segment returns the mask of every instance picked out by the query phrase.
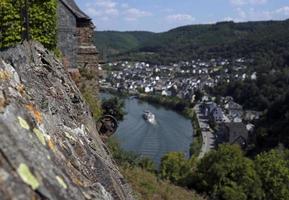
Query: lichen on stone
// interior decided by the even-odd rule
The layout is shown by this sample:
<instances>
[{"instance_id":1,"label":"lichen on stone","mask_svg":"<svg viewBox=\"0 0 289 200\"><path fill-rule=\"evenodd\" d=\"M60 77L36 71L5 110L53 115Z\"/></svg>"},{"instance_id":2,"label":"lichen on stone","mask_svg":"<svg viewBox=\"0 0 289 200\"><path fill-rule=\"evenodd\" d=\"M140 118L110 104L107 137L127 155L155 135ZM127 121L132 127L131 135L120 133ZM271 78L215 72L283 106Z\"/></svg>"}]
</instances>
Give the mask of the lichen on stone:
<instances>
[{"instance_id":1,"label":"lichen on stone","mask_svg":"<svg viewBox=\"0 0 289 200\"><path fill-rule=\"evenodd\" d=\"M54 152L56 151L56 148L54 143L52 139L49 135L46 135L48 147Z\"/></svg>"},{"instance_id":2,"label":"lichen on stone","mask_svg":"<svg viewBox=\"0 0 289 200\"><path fill-rule=\"evenodd\" d=\"M5 80L3 81L8 80L11 78L11 73L5 70L0 70L0 80Z\"/></svg>"},{"instance_id":3,"label":"lichen on stone","mask_svg":"<svg viewBox=\"0 0 289 200\"><path fill-rule=\"evenodd\" d=\"M45 137L43 132L36 128L34 128L33 131L41 143L42 145L46 146L46 142Z\"/></svg>"},{"instance_id":4,"label":"lichen on stone","mask_svg":"<svg viewBox=\"0 0 289 200\"><path fill-rule=\"evenodd\" d=\"M19 116L18 117L18 121L21 127L27 130L31 129L30 128L30 127L27 122L26 120Z\"/></svg>"},{"instance_id":5,"label":"lichen on stone","mask_svg":"<svg viewBox=\"0 0 289 200\"><path fill-rule=\"evenodd\" d=\"M66 184L62 178L58 176L56 176L56 179L60 186L61 186L65 189L67 189L67 185Z\"/></svg>"},{"instance_id":6,"label":"lichen on stone","mask_svg":"<svg viewBox=\"0 0 289 200\"><path fill-rule=\"evenodd\" d=\"M30 104L29 104L25 106L26 109L31 112L34 118L38 124L42 124L43 120L41 112L38 111L34 105Z\"/></svg>"},{"instance_id":7,"label":"lichen on stone","mask_svg":"<svg viewBox=\"0 0 289 200\"><path fill-rule=\"evenodd\" d=\"M67 138L73 141L76 141L76 139L71 135L67 132L64 132L66 138Z\"/></svg>"},{"instance_id":8,"label":"lichen on stone","mask_svg":"<svg viewBox=\"0 0 289 200\"><path fill-rule=\"evenodd\" d=\"M20 176L23 181L24 182L30 186L33 190L37 189L40 185L40 184L37 179L31 172L27 165L23 163L21 163L18 168L17 171L18 175Z\"/></svg>"},{"instance_id":9,"label":"lichen on stone","mask_svg":"<svg viewBox=\"0 0 289 200\"><path fill-rule=\"evenodd\" d=\"M7 173L4 169L0 168L0 181L3 182L1 181L6 181L9 177L8 171Z\"/></svg>"}]
</instances>

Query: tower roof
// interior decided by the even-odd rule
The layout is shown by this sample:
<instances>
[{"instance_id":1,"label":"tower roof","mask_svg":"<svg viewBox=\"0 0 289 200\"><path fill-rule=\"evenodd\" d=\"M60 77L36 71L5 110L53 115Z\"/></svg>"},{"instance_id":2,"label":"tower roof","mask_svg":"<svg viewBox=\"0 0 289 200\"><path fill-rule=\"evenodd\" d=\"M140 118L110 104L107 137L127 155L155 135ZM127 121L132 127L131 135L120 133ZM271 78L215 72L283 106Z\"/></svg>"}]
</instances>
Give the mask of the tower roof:
<instances>
[{"instance_id":1,"label":"tower roof","mask_svg":"<svg viewBox=\"0 0 289 200\"><path fill-rule=\"evenodd\" d=\"M74 0L60 0L60 2L62 2L75 16L79 19L87 20L91 20L91 18L82 11L81 10L77 5Z\"/></svg>"}]
</instances>

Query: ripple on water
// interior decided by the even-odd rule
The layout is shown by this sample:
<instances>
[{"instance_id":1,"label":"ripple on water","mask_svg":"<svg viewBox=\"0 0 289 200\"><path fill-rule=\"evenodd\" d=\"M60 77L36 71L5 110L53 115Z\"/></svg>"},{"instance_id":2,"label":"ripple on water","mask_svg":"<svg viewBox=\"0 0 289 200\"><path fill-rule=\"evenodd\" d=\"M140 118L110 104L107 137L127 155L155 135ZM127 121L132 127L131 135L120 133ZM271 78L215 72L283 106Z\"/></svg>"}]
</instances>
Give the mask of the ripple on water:
<instances>
[{"instance_id":1,"label":"ripple on water","mask_svg":"<svg viewBox=\"0 0 289 200\"><path fill-rule=\"evenodd\" d=\"M119 127L115 136L119 140L121 145L125 150L132 151L144 156L147 156L153 159L156 164L159 165L162 156L169 152L174 151L183 152L188 158L189 154L189 147L192 141L192 134L193 132L190 120L186 119L182 116L170 110L167 110L162 107L157 108L147 103L143 102L140 103L138 99L126 99L125 104L126 115L123 122L120 122ZM143 119L142 116L144 110L149 110L156 115L156 124L151 124Z\"/></svg>"}]
</instances>

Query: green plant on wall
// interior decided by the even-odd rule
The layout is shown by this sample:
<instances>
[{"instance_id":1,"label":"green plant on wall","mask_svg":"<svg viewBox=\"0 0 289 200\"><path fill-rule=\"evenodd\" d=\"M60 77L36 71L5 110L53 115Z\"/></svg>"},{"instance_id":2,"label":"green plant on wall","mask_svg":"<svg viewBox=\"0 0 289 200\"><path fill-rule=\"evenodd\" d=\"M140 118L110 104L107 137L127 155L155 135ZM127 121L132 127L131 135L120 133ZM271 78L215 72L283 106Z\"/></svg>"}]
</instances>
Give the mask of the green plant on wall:
<instances>
[{"instance_id":1,"label":"green plant on wall","mask_svg":"<svg viewBox=\"0 0 289 200\"><path fill-rule=\"evenodd\" d=\"M20 6L20 1L15 1L13 5L12 0L0 0L0 27L1 31L0 36L0 48L7 47L8 47L16 43L21 41L21 19L19 10Z\"/></svg>"},{"instance_id":2,"label":"green plant on wall","mask_svg":"<svg viewBox=\"0 0 289 200\"><path fill-rule=\"evenodd\" d=\"M56 46L56 33L57 17L56 13L57 5L57 0L28 0L29 26L30 28L29 33L31 39L41 42L44 46L50 49L54 49ZM24 31L23 20L20 13L21 9L24 5L24 0L0 0L0 27L1 31L0 38L0 48L4 48L12 46L20 42L22 33Z\"/></svg>"}]
</instances>

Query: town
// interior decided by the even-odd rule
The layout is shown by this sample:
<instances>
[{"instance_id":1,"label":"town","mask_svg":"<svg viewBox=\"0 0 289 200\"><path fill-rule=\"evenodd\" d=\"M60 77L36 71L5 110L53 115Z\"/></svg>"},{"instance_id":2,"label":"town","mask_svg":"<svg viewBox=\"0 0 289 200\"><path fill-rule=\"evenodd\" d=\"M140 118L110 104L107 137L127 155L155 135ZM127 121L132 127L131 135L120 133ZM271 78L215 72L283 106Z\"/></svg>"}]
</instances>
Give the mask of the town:
<instances>
[{"instance_id":1,"label":"town","mask_svg":"<svg viewBox=\"0 0 289 200\"><path fill-rule=\"evenodd\" d=\"M217 100L212 96L206 94L206 89L215 87L219 82L224 81L229 82L236 79L244 81L245 79L257 80L257 73L249 70L248 65L254 61L243 58L233 60L225 59L211 59L207 61L200 60L184 61L168 65L154 65L144 62L136 62L122 61L109 63L104 66L99 67L101 74L100 84L101 88L107 88L131 94L141 94L172 97L183 99L196 104L195 109L203 136L203 147L201 152L201 156L218 144L223 143L238 144L245 149L247 148L251 138L249 133L252 133L254 128L253 121L260 118L261 112L249 110L244 110L242 106L235 102L232 97L223 97ZM204 93L200 99L196 99L197 93Z\"/></svg>"},{"instance_id":2,"label":"town","mask_svg":"<svg viewBox=\"0 0 289 200\"><path fill-rule=\"evenodd\" d=\"M143 62L131 62L125 61L108 63L101 72L102 78L100 81L101 86L105 87L105 86L114 88L120 91L124 91L133 93L138 92L148 93L167 96L175 96L190 100L194 100L194 92L198 90L202 90L209 87L213 88L219 82L224 80L229 82L233 79L243 80L248 79L256 80L257 76L256 72L250 72L246 65L252 62L252 60L247 60L243 58L240 58L230 62L228 59L212 59L208 61L195 60L189 61L181 61L181 62L169 65L153 65Z\"/></svg>"}]
</instances>

